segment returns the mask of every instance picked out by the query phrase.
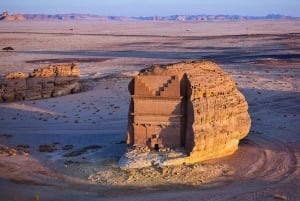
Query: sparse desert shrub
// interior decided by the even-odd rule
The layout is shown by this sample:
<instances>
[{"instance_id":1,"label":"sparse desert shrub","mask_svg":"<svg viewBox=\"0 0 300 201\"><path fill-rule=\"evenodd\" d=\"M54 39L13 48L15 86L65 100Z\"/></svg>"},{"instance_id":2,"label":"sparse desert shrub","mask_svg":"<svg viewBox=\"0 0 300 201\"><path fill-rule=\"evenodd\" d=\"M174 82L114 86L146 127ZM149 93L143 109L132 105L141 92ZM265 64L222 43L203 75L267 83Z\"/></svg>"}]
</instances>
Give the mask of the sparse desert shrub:
<instances>
[{"instance_id":1,"label":"sparse desert shrub","mask_svg":"<svg viewBox=\"0 0 300 201\"><path fill-rule=\"evenodd\" d=\"M69 160L64 163L64 164L67 168L68 165L75 164L80 164L80 162L76 161Z\"/></svg>"},{"instance_id":2,"label":"sparse desert shrub","mask_svg":"<svg viewBox=\"0 0 300 201\"><path fill-rule=\"evenodd\" d=\"M54 144L50 145L44 144L45 145L40 145L39 148L39 152L55 152L53 151L58 150L56 149Z\"/></svg>"},{"instance_id":3,"label":"sparse desert shrub","mask_svg":"<svg viewBox=\"0 0 300 201\"><path fill-rule=\"evenodd\" d=\"M15 49L13 48L9 46L10 47L5 47L1 50L8 52L9 51L13 51Z\"/></svg>"},{"instance_id":4,"label":"sparse desert shrub","mask_svg":"<svg viewBox=\"0 0 300 201\"><path fill-rule=\"evenodd\" d=\"M72 148L75 146L72 145L66 145L61 149L66 150L74 149Z\"/></svg>"},{"instance_id":5,"label":"sparse desert shrub","mask_svg":"<svg viewBox=\"0 0 300 201\"><path fill-rule=\"evenodd\" d=\"M95 150L103 148L102 146L98 145L89 145L91 146L87 146L80 149L76 150L64 155L64 157L72 157L79 156L85 153L90 150Z\"/></svg>"}]
</instances>

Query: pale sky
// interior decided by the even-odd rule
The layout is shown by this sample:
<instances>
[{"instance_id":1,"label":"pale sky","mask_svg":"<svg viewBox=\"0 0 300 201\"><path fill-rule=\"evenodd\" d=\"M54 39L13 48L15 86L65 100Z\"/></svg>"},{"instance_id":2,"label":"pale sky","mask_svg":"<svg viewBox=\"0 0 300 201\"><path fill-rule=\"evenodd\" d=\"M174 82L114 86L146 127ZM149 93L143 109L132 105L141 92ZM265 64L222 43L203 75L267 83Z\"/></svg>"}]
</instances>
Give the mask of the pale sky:
<instances>
[{"instance_id":1,"label":"pale sky","mask_svg":"<svg viewBox=\"0 0 300 201\"><path fill-rule=\"evenodd\" d=\"M200 0L0 0L0 12L7 11L10 13L18 13L29 14L38 13L53 14L74 13L93 14L111 16L165 16L179 14L195 14L235 14L249 16L264 16L268 14L278 14L294 16L300 16L300 0L204 0L206 1Z\"/></svg>"}]
</instances>

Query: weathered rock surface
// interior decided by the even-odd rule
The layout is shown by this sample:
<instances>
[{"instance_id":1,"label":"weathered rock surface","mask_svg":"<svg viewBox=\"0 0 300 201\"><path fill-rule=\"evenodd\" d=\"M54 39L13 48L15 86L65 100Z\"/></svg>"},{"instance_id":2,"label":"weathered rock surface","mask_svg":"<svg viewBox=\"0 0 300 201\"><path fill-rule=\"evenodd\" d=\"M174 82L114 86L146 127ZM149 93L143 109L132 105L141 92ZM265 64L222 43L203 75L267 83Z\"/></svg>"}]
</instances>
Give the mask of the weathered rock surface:
<instances>
[{"instance_id":1,"label":"weathered rock surface","mask_svg":"<svg viewBox=\"0 0 300 201\"><path fill-rule=\"evenodd\" d=\"M143 87L154 85L146 82L149 75L153 81L155 76L159 76L159 80L163 76L174 76L178 77L180 84L180 94L182 98L182 102L177 104L176 108L181 110L177 116L182 116L180 121L173 122L169 117L170 124L164 121L163 125L158 124L150 118L150 112L143 114L143 118L144 124L138 121L135 113L136 105L134 105L136 95L134 93L137 88L140 81L133 80L129 85L129 90L133 96L132 97L129 113L128 136L127 143L131 145L151 145L151 137L153 130L158 131L155 135L155 142L159 148L172 143L165 141L169 139L173 140L172 135L173 130L166 130L166 128L174 126L175 123L181 122L177 127L181 129L180 139L177 140L181 146L189 155L188 157L178 158L171 160L166 160L163 165L170 165L182 163L192 163L225 156L232 154L238 149L239 140L243 139L249 132L251 121L248 111L248 105L244 97L238 90L234 81L218 66L215 63L207 61L197 61L193 62L184 62L168 65L156 66L140 71L138 80L142 80ZM158 102L162 101L170 105L168 98L161 97L162 92L158 94L153 93L139 99L144 99L149 102L153 98L152 108L153 114L157 120L160 112L165 110L164 104ZM146 132L143 135L147 135L142 140L136 137L141 129L134 129L142 124L145 125ZM172 86L172 81L168 84L163 86L165 92ZM146 131L154 126L157 128L151 130L151 133ZM144 139L148 140L144 144L140 144ZM141 114L142 108L137 108ZM168 114L160 114L165 116ZM170 99L175 97L168 97ZM156 106L162 108L155 108ZM146 121L148 117L149 122Z\"/></svg>"},{"instance_id":2,"label":"weathered rock surface","mask_svg":"<svg viewBox=\"0 0 300 201\"><path fill-rule=\"evenodd\" d=\"M80 90L80 86L78 82L80 73L77 64L54 64L46 67L35 69L28 75L24 73L20 72L15 72L7 74L4 78L0 86L0 101L9 101L30 100L60 96L72 93L76 93Z\"/></svg>"}]
</instances>

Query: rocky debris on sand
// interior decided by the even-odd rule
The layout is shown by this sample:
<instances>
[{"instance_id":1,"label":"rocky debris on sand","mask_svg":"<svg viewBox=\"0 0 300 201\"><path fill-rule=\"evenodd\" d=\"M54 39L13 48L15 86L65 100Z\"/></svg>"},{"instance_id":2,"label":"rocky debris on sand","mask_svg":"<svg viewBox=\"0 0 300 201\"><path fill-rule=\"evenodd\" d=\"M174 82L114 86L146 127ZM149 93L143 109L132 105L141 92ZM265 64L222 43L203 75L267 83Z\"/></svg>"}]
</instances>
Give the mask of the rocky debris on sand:
<instances>
[{"instance_id":1,"label":"rocky debris on sand","mask_svg":"<svg viewBox=\"0 0 300 201\"><path fill-rule=\"evenodd\" d=\"M28 156L30 153L30 147L29 145L25 145L21 144L16 146L18 147L12 148L11 148L7 146L0 144L0 156L14 156L19 155Z\"/></svg>"},{"instance_id":2,"label":"rocky debris on sand","mask_svg":"<svg viewBox=\"0 0 300 201\"><path fill-rule=\"evenodd\" d=\"M53 97L60 96L72 93L80 92L79 76L80 76L78 65L73 63L71 64L56 64L50 65L46 67L35 69L28 75L22 72L18 72L8 73L4 78L0 86L0 101L11 101L30 100Z\"/></svg>"},{"instance_id":3,"label":"rocky debris on sand","mask_svg":"<svg viewBox=\"0 0 300 201\"><path fill-rule=\"evenodd\" d=\"M168 164L172 162L170 161L176 160L179 158L183 158L187 157L187 154L181 149L174 150L165 148L166 149L161 149L157 151L150 150L149 148L145 147L134 147L133 149L129 148L127 152L121 157L117 164L120 168L124 169L139 168L143 168L152 166L161 167L168 166Z\"/></svg>"},{"instance_id":4,"label":"rocky debris on sand","mask_svg":"<svg viewBox=\"0 0 300 201\"><path fill-rule=\"evenodd\" d=\"M182 148L189 156L165 161L163 165L172 165L197 162L229 155L235 152L238 148L239 141L246 137L250 129L251 121L248 111L248 105L243 95L238 90L235 83L230 76L226 73L215 63L208 61L192 61L190 62L183 62L167 65L155 65L149 68L142 70L130 83L128 87L132 96L129 108L127 143L133 146L145 146L155 150L166 148Z\"/></svg>"},{"instance_id":5,"label":"rocky debris on sand","mask_svg":"<svg viewBox=\"0 0 300 201\"><path fill-rule=\"evenodd\" d=\"M171 185L175 184L177 185L189 185L194 186L209 182L218 177L219 179L233 173L228 167L224 165L192 164L193 165L169 166L160 167L156 166L153 166L141 168L123 169L112 167L105 170L99 171L95 174L88 177L89 182L104 185L116 185L120 186L124 185L141 186L148 186Z\"/></svg>"}]
</instances>

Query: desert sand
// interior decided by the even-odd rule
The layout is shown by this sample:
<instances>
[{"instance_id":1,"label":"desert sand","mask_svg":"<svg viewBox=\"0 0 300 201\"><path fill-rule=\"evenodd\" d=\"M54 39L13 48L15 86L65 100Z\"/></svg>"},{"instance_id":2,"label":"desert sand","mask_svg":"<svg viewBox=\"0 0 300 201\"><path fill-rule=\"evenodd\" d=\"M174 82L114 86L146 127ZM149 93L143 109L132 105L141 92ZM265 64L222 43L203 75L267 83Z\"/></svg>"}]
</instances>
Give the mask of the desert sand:
<instances>
[{"instance_id":1,"label":"desert sand","mask_svg":"<svg viewBox=\"0 0 300 201\"><path fill-rule=\"evenodd\" d=\"M39 100L8 103L0 103L0 149L15 150L0 158L0 200L157 200L300 200L300 25L300 21L286 21L205 22L148 22L128 21L118 22L92 21L0 22L0 39L2 47L11 46L16 50L12 52L0 51L0 81L6 73L16 71L30 72L35 68L54 63L78 62L81 75L81 81L87 85L87 90L80 93L59 97ZM239 89L246 97L252 122L250 133L240 144L237 152L230 156L193 165L163 169L152 168L128 171L120 170L116 165L118 160L126 150L125 140L127 127L127 115L130 97L127 87L128 83L138 71L153 64L164 64L187 60L200 60L203 59L214 61L235 80ZM44 152L47 146L50 152Z\"/></svg>"}]
</instances>

